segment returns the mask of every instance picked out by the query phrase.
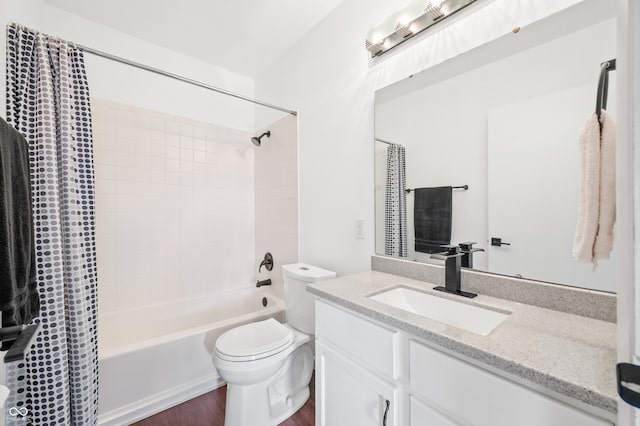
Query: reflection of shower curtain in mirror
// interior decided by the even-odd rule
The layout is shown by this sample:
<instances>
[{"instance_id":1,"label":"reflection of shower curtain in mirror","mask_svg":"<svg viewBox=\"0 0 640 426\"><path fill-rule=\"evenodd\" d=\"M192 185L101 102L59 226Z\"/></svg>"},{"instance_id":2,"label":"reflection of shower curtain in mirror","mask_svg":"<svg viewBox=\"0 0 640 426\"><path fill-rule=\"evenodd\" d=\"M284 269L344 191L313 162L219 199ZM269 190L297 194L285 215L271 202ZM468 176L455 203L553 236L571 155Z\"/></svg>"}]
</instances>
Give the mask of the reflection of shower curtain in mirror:
<instances>
[{"instance_id":1,"label":"reflection of shower curtain in mirror","mask_svg":"<svg viewBox=\"0 0 640 426\"><path fill-rule=\"evenodd\" d=\"M97 290L94 203L94 181L91 118L88 87L82 52L71 44L19 26L10 25L7 34L7 119L25 138L29 144L36 252L36 278L42 306L40 319L41 331L25 361L7 364L7 383L12 392L5 406L7 426L38 425L95 425L97 420L98 380L97 338Z\"/></svg>"},{"instance_id":2,"label":"reflection of shower curtain in mirror","mask_svg":"<svg viewBox=\"0 0 640 426\"><path fill-rule=\"evenodd\" d=\"M385 255L407 257L407 230L406 197L405 150L403 146L396 144L390 144L387 150L387 172L385 206Z\"/></svg>"}]
</instances>

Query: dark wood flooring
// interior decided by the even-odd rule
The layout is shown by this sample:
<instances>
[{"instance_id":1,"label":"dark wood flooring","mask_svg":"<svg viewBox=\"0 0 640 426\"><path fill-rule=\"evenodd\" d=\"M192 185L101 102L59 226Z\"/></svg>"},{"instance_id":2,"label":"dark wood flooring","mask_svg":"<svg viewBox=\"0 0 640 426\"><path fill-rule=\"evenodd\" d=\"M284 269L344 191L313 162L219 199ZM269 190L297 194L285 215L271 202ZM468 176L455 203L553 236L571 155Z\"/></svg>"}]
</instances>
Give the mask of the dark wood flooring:
<instances>
[{"instance_id":1,"label":"dark wood flooring","mask_svg":"<svg viewBox=\"0 0 640 426\"><path fill-rule=\"evenodd\" d=\"M133 424L133 426L224 426L224 417L226 397L226 386L222 387L176 406ZM304 406L291 417L279 425L281 426L315 426L315 377L312 377L310 388L311 396Z\"/></svg>"}]
</instances>

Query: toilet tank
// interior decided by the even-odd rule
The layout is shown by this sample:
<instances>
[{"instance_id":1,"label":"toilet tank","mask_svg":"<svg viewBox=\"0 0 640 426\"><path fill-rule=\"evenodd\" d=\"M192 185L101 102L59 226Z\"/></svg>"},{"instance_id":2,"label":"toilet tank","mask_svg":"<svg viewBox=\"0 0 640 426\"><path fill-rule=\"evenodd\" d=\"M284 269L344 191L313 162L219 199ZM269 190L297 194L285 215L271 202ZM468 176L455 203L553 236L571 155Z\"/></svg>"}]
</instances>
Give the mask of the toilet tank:
<instances>
[{"instance_id":1,"label":"toilet tank","mask_svg":"<svg viewBox=\"0 0 640 426\"><path fill-rule=\"evenodd\" d=\"M308 284L333 278L337 275L331 271L309 265L298 263L282 266L283 274L287 322L295 328L305 333L313 335L315 315L314 306L314 298L312 294L307 292L306 288Z\"/></svg>"}]
</instances>

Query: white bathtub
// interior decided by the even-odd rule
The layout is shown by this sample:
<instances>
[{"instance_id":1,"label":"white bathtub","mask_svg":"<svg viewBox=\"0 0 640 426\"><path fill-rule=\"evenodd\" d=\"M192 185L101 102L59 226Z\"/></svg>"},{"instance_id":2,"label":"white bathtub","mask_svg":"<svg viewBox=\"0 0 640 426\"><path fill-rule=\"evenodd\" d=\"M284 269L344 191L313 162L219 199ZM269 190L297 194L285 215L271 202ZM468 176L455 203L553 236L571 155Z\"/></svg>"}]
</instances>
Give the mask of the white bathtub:
<instances>
[{"instance_id":1,"label":"white bathtub","mask_svg":"<svg viewBox=\"0 0 640 426\"><path fill-rule=\"evenodd\" d=\"M118 425L129 424L219 387L224 383L216 371L212 361L212 354L216 339L222 332L238 325L269 317L284 321L284 303L279 299L256 288L229 292L212 300L198 299L99 316L99 410L98 425ZM263 307L262 298L267 297L267 306Z\"/></svg>"}]
</instances>

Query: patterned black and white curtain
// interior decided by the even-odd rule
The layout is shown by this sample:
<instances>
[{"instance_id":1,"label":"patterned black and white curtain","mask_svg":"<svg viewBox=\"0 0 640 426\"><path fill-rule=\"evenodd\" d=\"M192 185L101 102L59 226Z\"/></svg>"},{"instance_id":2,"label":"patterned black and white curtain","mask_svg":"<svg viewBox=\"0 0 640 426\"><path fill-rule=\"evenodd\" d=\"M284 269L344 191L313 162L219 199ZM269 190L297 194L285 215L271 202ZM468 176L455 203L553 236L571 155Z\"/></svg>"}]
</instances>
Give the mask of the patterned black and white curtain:
<instances>
[{"instance_id":1,"label":"patterned black and white curtain","mask_svg":"<svg viewBox=\"0 0 640 426\"><path fill-rule=\"evenodd\" d=\"M7 383L12 392L5 406L6 425L95 425L97 418L98 390L97 301L94 199L94 182L91 117L88 88L82 52L68 43L16 25L9 25L7 29L7 119L28 141L33 204L38 289L42 305L40 318L41 330L26 361L7 364Z\"/></svg>"},{"instance_id":2,"label":"patterned black and white curtain","mask_svg":"<svg viewBox=\"0 0 640 426\"><path fill-rule=\"evenodd\" d=\"M387 149L387 172L385 206L385 255L407 257L407 228L406 199L405 154L405 150L403 146L396 144L390 144Z\"/></svg>"}]
</instances>

